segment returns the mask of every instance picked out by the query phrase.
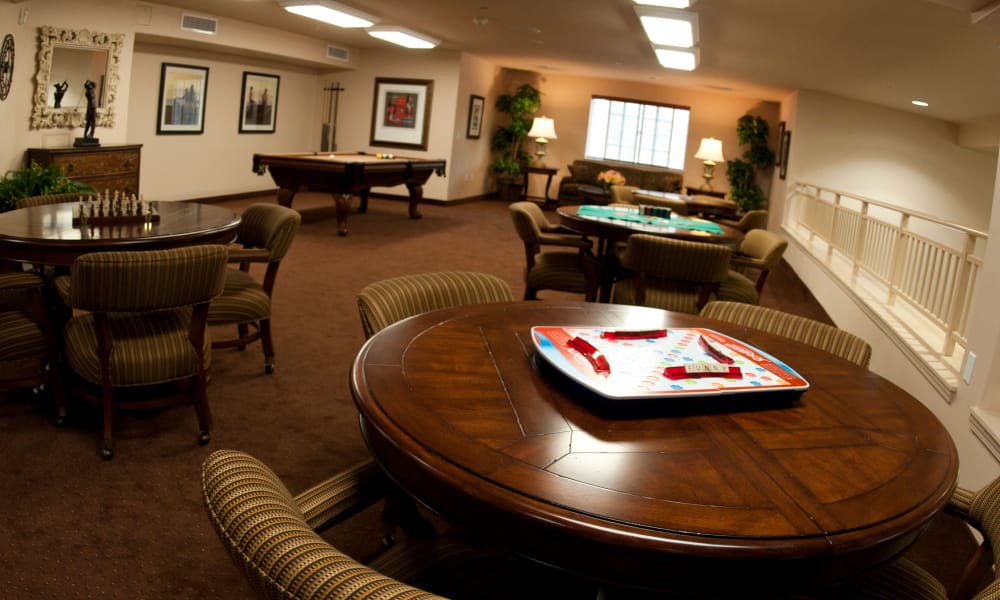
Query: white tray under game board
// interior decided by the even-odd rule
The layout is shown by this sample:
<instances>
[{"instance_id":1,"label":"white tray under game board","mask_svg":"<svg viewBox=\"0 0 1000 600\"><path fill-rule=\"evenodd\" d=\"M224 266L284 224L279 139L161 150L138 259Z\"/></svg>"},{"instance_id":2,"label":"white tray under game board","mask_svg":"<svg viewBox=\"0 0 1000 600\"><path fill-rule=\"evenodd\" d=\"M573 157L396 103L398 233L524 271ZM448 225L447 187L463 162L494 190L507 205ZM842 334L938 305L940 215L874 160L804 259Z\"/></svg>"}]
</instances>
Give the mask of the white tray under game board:
<instances>
[{"instance_id":1,"label":"white tray under game board","mask_svg":"<svg viewBox=\"0 0 1000 600\"><path fill-rule=\"evenodd\" d=\"M698 328L671 328L661 337L624 338L610 339L601 334L616 331L610 328L537 326L532 328L532 338L539 354L556 369L590 390L610 399L633 399L779 393L795 398L809 388L809 383L786 364L756 348L714 330ZM664 374L667 368L702 362L720 362L707 349L700 336L705 337L710 345L732 360L731 366L739 367L740 378L714 376L671 379ZM581 338L599 351L607 361L609 372L598 371L586 355L569 345L574 338Z\"/></svg>"}]
</instances>

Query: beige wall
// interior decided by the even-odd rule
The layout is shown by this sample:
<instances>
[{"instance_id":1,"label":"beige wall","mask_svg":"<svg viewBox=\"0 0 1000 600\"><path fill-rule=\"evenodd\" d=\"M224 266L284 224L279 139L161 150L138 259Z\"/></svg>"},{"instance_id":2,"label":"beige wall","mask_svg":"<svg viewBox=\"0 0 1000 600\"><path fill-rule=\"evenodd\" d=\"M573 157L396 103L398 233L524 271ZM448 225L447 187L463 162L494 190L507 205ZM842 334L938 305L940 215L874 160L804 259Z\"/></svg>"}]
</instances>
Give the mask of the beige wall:
<instances>
[{"instance_id":1,"label":"beige wall","mask_svg":"<svg viewBox=\"0 0 1000 600\"><path fill-rule=\"evenodd\" d=\"M781 113L792 133L787 185L800 181L828 186L937 215L982 230L988 230L993 207L997 162L996 152L969 150L959 146L954 127L934 120L815 92L802 91L784 101ZM972 434L969 424L970 409L981 402L991 388L996 389L997 342L1000 337L1000 326L995 317L996 290L1000 287L1000 251L989 247L973 309L968 347L979 356L972 386L961 383L953 400L943 398L896 346L898 342L879 328L857 304L851 291L827 274L809 254L793 243L784 256L838 326L866 338L873 347L871 369L915 396L947 426L960 454L960 484L976 489L1000 475L1000 464ZM784 204L778 201L769 228L778 229ZM1000 236L995 226L990 235Z\"/></svg>"}]
</instances>

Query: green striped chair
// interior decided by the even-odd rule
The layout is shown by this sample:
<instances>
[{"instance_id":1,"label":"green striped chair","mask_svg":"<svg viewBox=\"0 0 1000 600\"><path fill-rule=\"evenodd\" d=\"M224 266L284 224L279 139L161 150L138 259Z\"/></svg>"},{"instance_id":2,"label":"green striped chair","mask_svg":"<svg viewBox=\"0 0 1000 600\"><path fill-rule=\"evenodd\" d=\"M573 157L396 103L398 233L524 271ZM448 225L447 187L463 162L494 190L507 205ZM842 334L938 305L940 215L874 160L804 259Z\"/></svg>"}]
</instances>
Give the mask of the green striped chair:
<instances>
[{"instance_id":1,"label":"green striped chair","mask_svg":"<svg viewBox=\"0 0 1000 600\"><path fill-rule=\"evenodd\" d=\"M830 325L807 318L770 308L735 302L714 301L706 304L699 315L772 333L801 342L833 354L867 368L869 364L872 350L870 345L858 336Z\"/></svg>"},{"instance_id":2,"label":"green striped chair","mask_svg":"<svg viewBox=\"0 0 1000 600\"><path fill-rule=\"evenodd\" d=\"M366 339L388 326L405 318L433 310L463 305L514 301L513 294L508 284L498 277L486 273L456 272L435 272L405 275L374 282L364 287L358 295L357 300L361 321Z\"/></svg>"},{"instance_id":3,"label":"green striped chair","mask_svg":"<svg viewBox=\"0 0 1000 600\"><path fill-rule=\"evenodd\" d=\"M64 326L63 341L65 362L77 376L79 395L103 406L103 432L102 455L111 459L113 452L113 420L116 409L163 406L187 401L194 403L200 427L199 444L208 443L211 427L211 417L206 392L207 374L211 359L211 344L205 330L209 302L222 292L226 269L227 247L219 245L204 245L161 250L100 252L81 255L72 263L68 294L70 307L77 312ZM154 391L184 393L154 395Z\"/></svg>"},{"instance_id":4,"label":"green striped chair","mask_svg":"<svg viewBox=\"0 0 1000 600\"><path fill-rule=\"evenodd\" d=\"M318 535L380 499L390 484L377 465L371 459L335 475L294 497L272 470L251 455L232 450L219 450L210 455L202 465L202 497L209 519L226 550L259 596L274 599L299 600L429 600L443 597L497 599L518 598L523 600L564 597L598 597L594 586L501 553L488 553L447 534L423 538L407 537L390 547L365 566L326 541L332 534ZM434 589L441 597L424 589Z\"/></svg>"},{"instance_id":5,"label":"green striped chair","mask_svg":"<svg viewBox=\"0 0 1000 600\"><path fill-rule=\"evenodd\" d=\"M237 348L242 351L248 344L260 340L264 356L265 373L271 374L275 367L275 355L271 330L271 311L273 291L280 264L287 252L301 223L301 216L296 210L275 204L258 203L248 206L242 214L235 244L240 247L231 248L229 262L239 267L227 269L224 292L211 303L208 320L210 326L236 326L236 338L220 339L217 333L212 348ZM265 265L261 280L256 278L250 271L253 263Z\"/></svg>"},{"instance_id":6,"label":"green striped chair","mask_svg":"<svg viewBox=\"0 0 1000 600\"><path fill-rule=\"evenodd\" d=\"M722 286L731 285L734 280L745 280L742 287L753 291L753 284L743 276L730 270L731 249L727 245L687 241L646 234L633 234L628 239L624 250L618 257L627 274L615 282L612 297L613 303L656 307L667 310L697 314L706 303L714 299ZM746 300L756 302L756 296L752 294Z\"/></svg>"},{"instance_id":7,"label":"green striped chair","mask_svg":"<svg viewBox=\"0 0 1000 600\"><path fill-rule=\"evenodd\" d=\"M524 272L525 286L524 300L536 300L538 291L551 290L583 294L586 301L595 301L597 294L598 280L601 266L592 253L592 241L585 237L549 222L538 205L530 201L513 202L509 207L515 228L524 245L526 264ZM542 251L542 246L554 246L568 251Z\"/></svg>"},{"instance_id":8,"label":"green striped chair","mask_svg":"<svg viewBox=\"0 0 1000 600\"><path fill-rule=\"evenodd\" d=\"M65 406L58 376L58 333L45 301L45 278L37 273L12 272L0 274L0 391L5 392L29 388L50 393L57 411L57 423L62 423L65 417Z\"/></svg>"}]
</instances>

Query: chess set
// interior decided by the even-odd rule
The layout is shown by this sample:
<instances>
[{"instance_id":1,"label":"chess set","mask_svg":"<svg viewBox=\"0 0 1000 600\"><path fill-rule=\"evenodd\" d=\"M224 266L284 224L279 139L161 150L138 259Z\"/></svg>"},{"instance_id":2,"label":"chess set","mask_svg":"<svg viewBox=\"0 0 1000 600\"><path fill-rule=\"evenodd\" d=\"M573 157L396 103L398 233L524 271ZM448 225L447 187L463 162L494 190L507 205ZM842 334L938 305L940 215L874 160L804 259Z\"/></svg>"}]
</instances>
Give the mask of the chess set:
<instances>
[{"instance_id":1,"label":"chess set","mask_svg":"<svg viewBox=\"0 0 1000 600\"><path fill-rule=\"evenodd\" d=\"M152 203L138 198L135 194L128 196L115 190L113 195L106 189L103 196L99 192L95 195L81 196L78 203L73 212L73 226L78 227L114 224L145 223L159 222L160 218Z\"/></svg>"},{"instance_id":2,"label":"chess set","mask_svg":"<svg viewBox=\"0 0 1000 600\"><path fill-rule=\"evenodd\" d=\"M768 394L786 399L796 399L809 388L808 382L787 365L757 348L713 330L700 328L676 328L639 331L591 327L569 327L537 326L532 328L532 339L539 354L553 367L581 385L611 400L694 397L745 394Z\"/></svg>"}]
</instances>

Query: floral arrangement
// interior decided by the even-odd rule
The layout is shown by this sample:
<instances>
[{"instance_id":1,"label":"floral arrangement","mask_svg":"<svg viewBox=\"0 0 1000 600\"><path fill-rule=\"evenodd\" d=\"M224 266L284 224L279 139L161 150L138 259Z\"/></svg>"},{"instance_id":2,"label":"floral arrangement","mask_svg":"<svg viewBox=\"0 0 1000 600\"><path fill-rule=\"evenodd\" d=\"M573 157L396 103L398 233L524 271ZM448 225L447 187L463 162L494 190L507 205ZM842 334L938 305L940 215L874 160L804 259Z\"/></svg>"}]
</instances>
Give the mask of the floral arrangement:
<instances>
[{"instance_id":1,"label":"floral arrangement","mask_svg":"<svg viewBox=\"0 0 1000 600\"><path fill-rule=\"evenodd\" d=\"M612 185L624 185L626 181L624 176L619 172L613 169L609 169L599 173L597 176L597 180L606 188L608 188Z\"/></svg>"}]
</instances>

